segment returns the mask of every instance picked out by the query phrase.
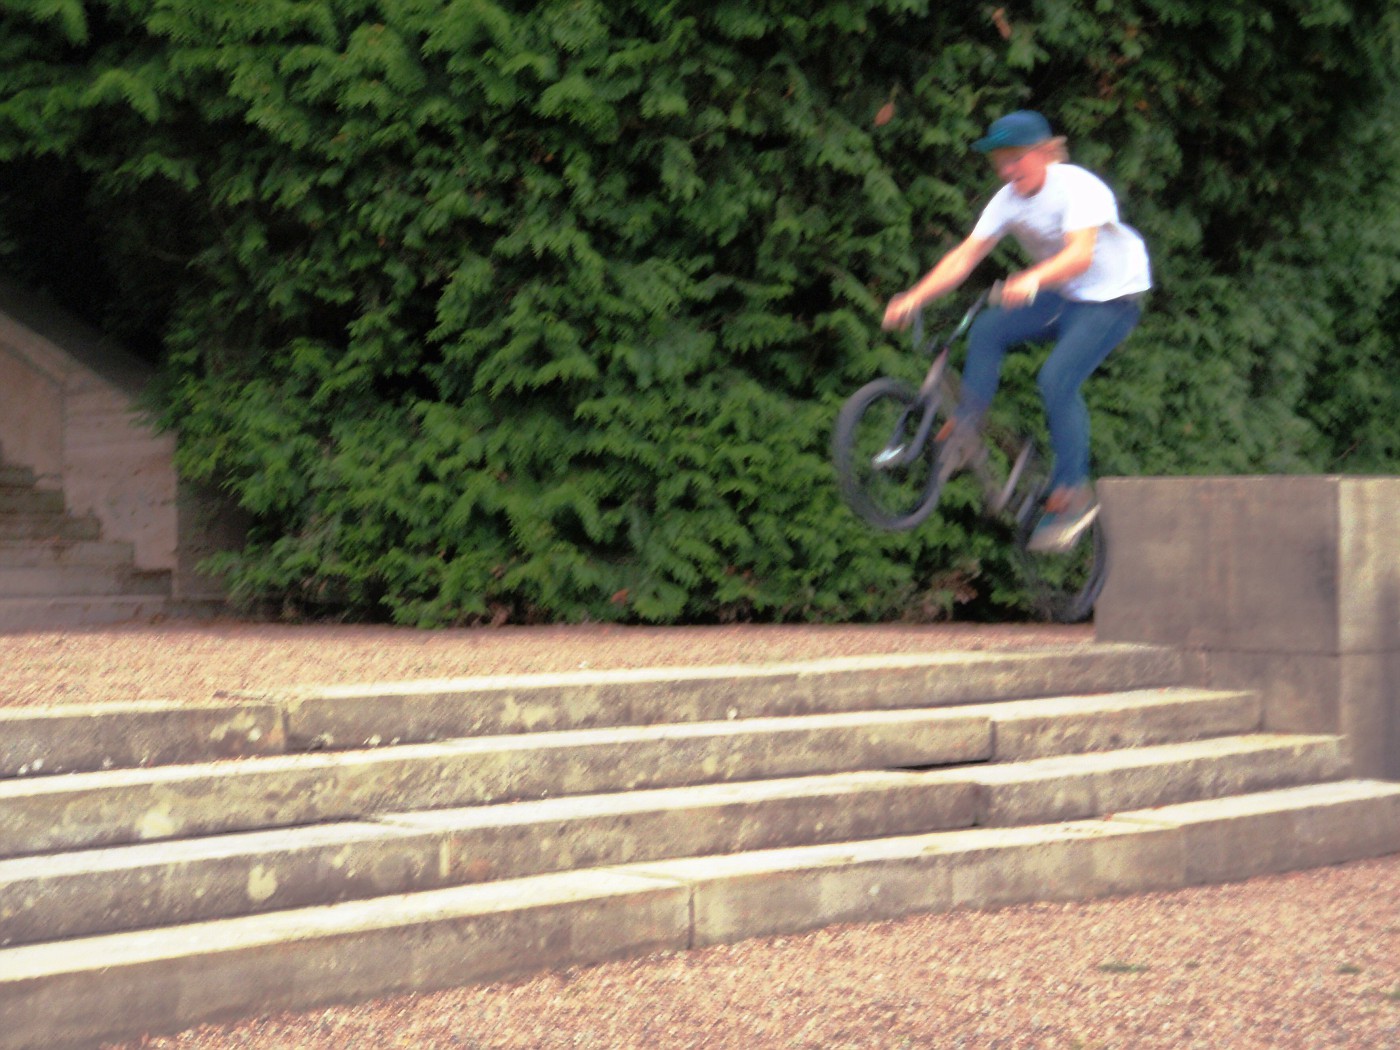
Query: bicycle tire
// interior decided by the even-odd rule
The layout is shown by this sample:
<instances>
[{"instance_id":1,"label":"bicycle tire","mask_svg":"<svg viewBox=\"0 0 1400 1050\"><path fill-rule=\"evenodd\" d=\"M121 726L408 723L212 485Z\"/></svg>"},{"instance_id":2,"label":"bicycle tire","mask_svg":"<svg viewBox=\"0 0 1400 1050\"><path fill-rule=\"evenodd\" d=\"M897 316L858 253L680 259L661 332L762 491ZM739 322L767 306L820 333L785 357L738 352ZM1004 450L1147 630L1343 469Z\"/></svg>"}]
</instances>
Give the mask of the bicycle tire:
<instances>
[{"instance_id":1,"label":"bicycle tire","mask_svg":"<svg viewBox=\"0 0 1400 1050\"><path fill-rule=\"evenodd\" d=\"M1029 593L1032 611L1043 619L1060 623L1080 623L1089 619L1107 578L1109 553L1107 539L1100 520L1096 518L1088 531L1069 553L1060 555L1031 552L1026 547L1037 520L1037 515L1030 515L1018 525L1015 540L1018 564L1022 581Z\"/></svg>"},{"instance_id":2,"label":"bicycle tire","mask_svg":"<svg viewBox=\"0 0 1400 1050\"><path fill-rule=\"evenodd\" d=\"M944 484L935 468L934 441L926 440L926 447L905 461L884 469L874 466L874 457L890 443L898 419L918 402L918 395L909 385L885 376L868 383L847 399L839 412L832 439L832 453L840 492L847 505L866 523L886 531L906 531L923 522L936 507ZM942 413L943 405L935 389L933 411ZM913 430L918 418L913 419L908 430Z\"/></svg>"}]
</instances>

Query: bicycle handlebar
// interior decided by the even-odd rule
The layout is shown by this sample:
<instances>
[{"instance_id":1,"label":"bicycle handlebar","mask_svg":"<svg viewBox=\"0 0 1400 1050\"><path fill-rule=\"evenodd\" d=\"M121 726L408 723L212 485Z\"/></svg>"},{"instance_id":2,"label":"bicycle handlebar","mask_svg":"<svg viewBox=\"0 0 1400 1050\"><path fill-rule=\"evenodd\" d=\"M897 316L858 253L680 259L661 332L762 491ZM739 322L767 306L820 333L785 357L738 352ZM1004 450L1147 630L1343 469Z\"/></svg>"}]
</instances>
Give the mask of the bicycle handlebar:
<instances>
[{"instance_id":1,"label":"bicycle handlebar","mask_svg":"<svg viewBox=\"0 0 1400 1050\"><path fill-rule=\"evenodd\" d=\"M977 314L988 304L998 305L1001 282L997 282L990 288L982 291L977 297L951 332L942 341L930 341L925 345L924 340L925 324L922 310L914 312L912 322L912 341L916 352L923 351L933 352L939 348L946 348L959 339L970 327Z\"/></svg>"}]
</instances>

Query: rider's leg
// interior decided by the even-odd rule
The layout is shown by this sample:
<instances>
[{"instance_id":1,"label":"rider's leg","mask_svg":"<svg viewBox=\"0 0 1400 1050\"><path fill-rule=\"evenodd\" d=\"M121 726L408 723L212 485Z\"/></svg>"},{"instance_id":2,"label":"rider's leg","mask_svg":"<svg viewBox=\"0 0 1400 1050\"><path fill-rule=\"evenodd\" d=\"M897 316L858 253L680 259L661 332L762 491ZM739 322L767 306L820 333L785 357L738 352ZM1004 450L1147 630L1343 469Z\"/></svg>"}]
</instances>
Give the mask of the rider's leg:
<instances>
[{"instance_id":1,"label":"rider's leg","mask_svg":"<svg viewBox=\"0 0 1400 1050\"><path fill-rule=\"evenodd\" d=\"M1052 491L1079 488L1087 483L1089 477L1090 419L1081 391L1082 384L1102 363L1111 351L1124 340L1136 325L1141 315L1141 304L1132 300L1119 300L1107 303L1069 303L1059 326L1060 338L1038 375L1038 385L1044 400L1054 464L1050 483Z\"/></svg>"},{"instance_id":2,"label":"rider's leg","mask_svg":"<svg viewBox=\"0 0 1400 1050\"><path fill-rule=\"evenodd\" d=\"M1019 344L1047 340L1055 336L1065 301L1053 291L1043 291L1031 305L1013 309L993 308L983 312L974 323L969 334L960 400L954 414L956 421L977 427L992 401L997 389L1006 351Z\"/></svg>"},{"instance_id":3,"label":"rider's leg","mask_svg":"<svg viewBox=\"0 0 1400 1050\"><path fill-rule=\"evenodd\" d=\"M967 356L959 402L952 416L936 436L940 469L946 476L975 462L985 451L979 435L982 420L996 392L1006 351L1017 344L1051 338L1062 302L1054 293L1042 296L1031 306L1014 309L992 308L982 313L974 323L969 334Z\"/></svg>"}]
</instances>

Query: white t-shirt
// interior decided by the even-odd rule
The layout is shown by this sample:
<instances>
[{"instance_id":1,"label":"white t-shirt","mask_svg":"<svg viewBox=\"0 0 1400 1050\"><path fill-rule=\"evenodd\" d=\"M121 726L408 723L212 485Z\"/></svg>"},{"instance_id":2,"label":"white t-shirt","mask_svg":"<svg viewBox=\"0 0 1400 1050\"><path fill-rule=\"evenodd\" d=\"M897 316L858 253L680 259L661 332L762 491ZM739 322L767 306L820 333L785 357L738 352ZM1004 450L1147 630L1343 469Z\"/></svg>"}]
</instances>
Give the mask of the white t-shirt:
<instances>
[{"instance_id":1,"label":"white t-shirt","mask_svg":"<svg viewBox=\"0 0 1400 1050\"><path fill-rule=\"evenodd\" d=\"M988 203L972 233L977 238L997 240L1009 232L1037 264L1063 250L1067 232L1093 227L1099 228L1092 261L1089 270L1065 283L1057 290L1068 299L1100 303L1151 288L1150 266L1145 243L1135 229L1121 222L1114 193L1100 178L1084 168L1066 163L1055 163L1047 166L1045 183L1035 195L1023 198L1008 183Z\"/></svg>"}]
</instances>

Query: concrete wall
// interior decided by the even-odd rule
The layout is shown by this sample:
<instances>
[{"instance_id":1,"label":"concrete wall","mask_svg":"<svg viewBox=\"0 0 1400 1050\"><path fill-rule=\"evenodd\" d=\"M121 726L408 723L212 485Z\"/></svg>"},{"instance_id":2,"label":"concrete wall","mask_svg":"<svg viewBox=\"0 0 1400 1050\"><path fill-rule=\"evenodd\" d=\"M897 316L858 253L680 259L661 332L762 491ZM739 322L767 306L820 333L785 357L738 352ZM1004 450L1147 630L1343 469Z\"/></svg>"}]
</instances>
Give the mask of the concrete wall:
<instances>
[{"instance_id":1,"label":"concrete wall","mask_svg":"<svg viewBox=\"0 0 1400 1050\"><path fill-rule=\"evenodd\" d=\"M1105 530L1110 544L1110 572L1095 613L1096 635L1101 641L1153 643L1185 649L1202 684L1263 689L1266 727L1280 731L1344 733L1356 773L1400 780L1400 478L1286 477L1108 479L1100 485Z\"/></svg>"},{"instance_id":2,"label":"concrete wall","mask_svg":"<svg viewBox=\"0 0 1400 1050\"><path fill-rule=\"evenodd\" d=\"M98 518L104 539L132 542L137 568L172 572L172 597L178 601L215 601L223 594L218 583L195 570L198 560L218 548L237 543L240 531L235 515L214 498L179 482L174 467L174 435L157 431L138 406L150 369L121 350L34 300L0 286L0 445L6 462L34 470L41 488L62 490L69 514Z\"/></svg>"}]
</instances>

